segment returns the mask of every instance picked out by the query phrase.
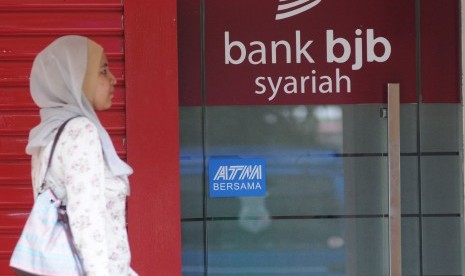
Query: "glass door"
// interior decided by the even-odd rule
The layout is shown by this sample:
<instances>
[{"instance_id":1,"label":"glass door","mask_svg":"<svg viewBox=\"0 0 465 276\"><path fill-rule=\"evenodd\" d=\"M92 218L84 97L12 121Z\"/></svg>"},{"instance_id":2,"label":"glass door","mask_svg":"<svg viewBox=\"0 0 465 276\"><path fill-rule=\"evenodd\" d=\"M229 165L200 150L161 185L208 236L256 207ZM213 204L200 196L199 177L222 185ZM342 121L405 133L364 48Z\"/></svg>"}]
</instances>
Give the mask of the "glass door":
<instances>
[{"instance_id":1,"label":"glass door","mask_svg":"<svg viewBox=\"0 0 465 276\"><path fill-rule=\"evenodd\" d=\"M453 60L458 59L454 51L457 46L458 1L442 2L405 0L387 1L291 1L233 0L178 0L179 30L180 106L183 275L355 275L443 275L463 275L463 230L462 107L459 92L459 69ZM212 197L211 164L220 160L226 169L229 160L258 160L264 160L266 168L266 185L263 196L236 195L221 197ZM400 82L397 110L390 110L388 83ZM218 191L242 190L230 173L217 187ZM391 172L397 170L401 189L395 192ZM391 121L398 122L398 130L393 132ZM391 153L391 144L397 145L397 152ZM365 58L356 59L360 50ZM392 246L396 239L402 243ZM397 271L392 263L400 265ZM390 163L396 155L398 160Z\"/></svg>"}]
</instances>

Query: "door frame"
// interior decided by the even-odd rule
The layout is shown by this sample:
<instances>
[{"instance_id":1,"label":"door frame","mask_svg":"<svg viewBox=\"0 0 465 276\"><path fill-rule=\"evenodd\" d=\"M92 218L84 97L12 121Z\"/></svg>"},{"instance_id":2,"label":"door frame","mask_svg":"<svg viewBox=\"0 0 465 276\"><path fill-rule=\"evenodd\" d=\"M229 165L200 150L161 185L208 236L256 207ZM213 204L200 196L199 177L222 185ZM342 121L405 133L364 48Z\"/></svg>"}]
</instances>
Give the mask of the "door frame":
<instances>
[{"instance_id":1,"label":"door frame","mask_svg":"<svg viewBox=\"0 0 465 276\"><path fill-rule=\"evenodd\" d=\"M465 173L465 162L463 154L465 150L465 138L464 140L465 134L465 110L463 105L465 97L465 81L463 72L465 67L465 22L464 18L465 12L465 0L460 1L461 8L460 12L461 16L460 15L460 20L461 28L460 26L461 46L461 59L460 74L462 86L461 85L462 119L462 147L461 151L462 155L462 163L463 165L462 170L462 174ZM465 254L462 254L462 273L465 273ZM462 221L462 232L465 232L465 221ZM464 183L461 184L465 187L465 176L463 179ZM465 243L464 240L461 241L462 247ZM465 193L462 198L465 200ZM465 210L462 210L463 214L465 214ZM464 206L465 209L465 203Z\"/></svg>"}]
</instances>

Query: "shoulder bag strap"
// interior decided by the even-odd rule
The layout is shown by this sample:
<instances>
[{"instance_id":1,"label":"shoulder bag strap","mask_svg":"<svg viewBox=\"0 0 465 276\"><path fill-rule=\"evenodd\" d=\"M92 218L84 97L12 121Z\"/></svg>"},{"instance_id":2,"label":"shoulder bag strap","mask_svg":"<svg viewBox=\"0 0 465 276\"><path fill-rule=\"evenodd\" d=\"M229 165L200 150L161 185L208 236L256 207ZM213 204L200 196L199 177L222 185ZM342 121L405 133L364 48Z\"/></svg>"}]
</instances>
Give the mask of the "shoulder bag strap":
<instances>
[{"instance_id":1,"label":"shoulder bag strap","mask_svg":"<svg viewBox=\"0 0 465 276\"><path fill-rule=\"evenodd\" d=\"M41 192L44 191L44 190L46 184L46 180L45 180L50 167L51 167L52 159L54 152L60 136L62 133L67 123L77 117L72 117L64 122L58 129L54 139L53 142L50 154L47 165L46 170L44 174L44 176L41 187Z\"/></svg>"}]
</instances>

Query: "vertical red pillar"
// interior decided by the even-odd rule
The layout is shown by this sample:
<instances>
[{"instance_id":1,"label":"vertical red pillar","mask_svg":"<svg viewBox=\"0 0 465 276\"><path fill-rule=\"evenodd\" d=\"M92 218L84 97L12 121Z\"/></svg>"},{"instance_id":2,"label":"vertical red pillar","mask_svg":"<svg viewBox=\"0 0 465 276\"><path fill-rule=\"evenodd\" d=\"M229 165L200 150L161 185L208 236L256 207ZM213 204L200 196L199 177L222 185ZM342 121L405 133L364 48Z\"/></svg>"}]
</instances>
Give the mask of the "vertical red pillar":
<instances>
[{"instance_id":1,"label":"vertical red pillar","mask_svg":"<svg viewBox=\"0 0 465 276\"><path fill-rule=\"evenodd\" d=\"M125 46L125 65L127 128L127 156L129 164L133 167L135 172L131 178L131 194L128 207L129 236L132 252L133 267L140 275L181 275L180 197L179 180L178 78L176 1L166 0L155 1L151 0L125 1L124 12Z\"/></svg>"}]
</instances>

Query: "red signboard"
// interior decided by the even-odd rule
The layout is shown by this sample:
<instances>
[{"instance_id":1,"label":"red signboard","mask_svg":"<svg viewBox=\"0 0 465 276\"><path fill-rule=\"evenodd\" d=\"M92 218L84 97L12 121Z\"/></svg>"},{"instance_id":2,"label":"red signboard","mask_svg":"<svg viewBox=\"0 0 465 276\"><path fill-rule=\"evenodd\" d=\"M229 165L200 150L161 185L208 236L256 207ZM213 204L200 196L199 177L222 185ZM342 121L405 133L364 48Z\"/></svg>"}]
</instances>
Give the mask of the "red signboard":
<instances>
[{"instance_id":1,"label":"red signboard","mask_svg":"<svg viewBox=\"0 0 465 276\"><path fill-rule=\"evenodd\" d=\"M314 104L349 104L386 103L386 83L400 83L402 103L417 103L419 98L426 102L459 102L459 61L458 1L446 1L448 5L432 0L418 1L412 0L278 0L274 1L254 0L205 0L202 6L199 1L184 1L179 10L180 105L251 105Z\"/></svg>"},{"instance_id":2,"label":"red signboard","mask_svg":"<svg viewBox=\"0 0 465 276\"><path fill-rule=\"evenodd\" d=\"M460 92L460 37L460 1L454 0L443 1L429 0L421 0L421 7L421 85L422 102L427 103L456 103L461 101Z\"/></svg>"},{"instance_id":3,"label":"red signboard","mask_svg":"<svg viewBox=\"0 0 465 276\"><path fill-rule=\"evenodd\" d=\"M370 1L364 0L298 1L226 0L205 0L206 83L206 99L208 105L255 104L312 104L379 103L386 101L385 97L386 83L398 81L401 85L403 102L416 102L416 95L415 0L386 0Z\"/></svg>"}]
</instances>

